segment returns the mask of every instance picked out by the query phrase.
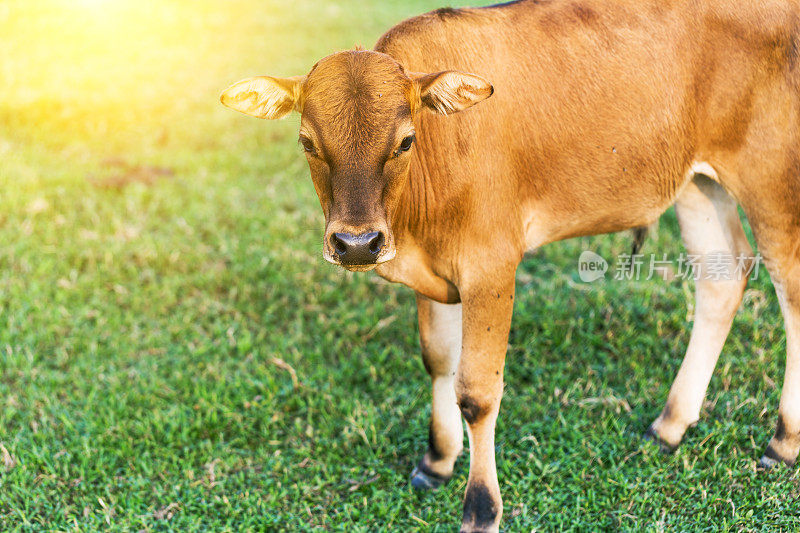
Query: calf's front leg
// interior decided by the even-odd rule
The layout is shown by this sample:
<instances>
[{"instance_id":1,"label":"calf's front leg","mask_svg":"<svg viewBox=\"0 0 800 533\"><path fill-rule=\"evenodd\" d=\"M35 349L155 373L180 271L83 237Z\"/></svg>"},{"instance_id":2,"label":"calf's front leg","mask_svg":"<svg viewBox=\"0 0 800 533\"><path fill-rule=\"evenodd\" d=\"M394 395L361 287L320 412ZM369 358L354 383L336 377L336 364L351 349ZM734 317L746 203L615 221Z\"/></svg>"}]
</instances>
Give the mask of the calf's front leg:
<instances>
[{"instance_id":1,"label":"calf's front leg","mask_svg":"<svg viewBox=\"0 0 800 533\"><path fill-rule=\"evenodd\" d=\"M428 450L412 473L411 483L414 488L422 490L435 489L451 478L455 462L463 447L463 424L456 398L454 386L461 351L462 335L462 304L449 305L438 303L418 294L417 301L420 341L424 365L432 381L432 395L431 418L429 429Z\"/></svg>"},{"instance_id":2,"label":"calf's front leg","mask_svg":"<svg viewBox=\"0 0 800 533\"><path fill-rule=\"evenodd\" d=\"M470 452L470 468L464 503L464 511L461 532L498 532L502 509L502 501L496 472L494 434L503 388L503 372L514 299L514 270L501 274L495 272L490 276L478 276L474 284L459 287L463 304L463 334L462 351L456 375L455 390L459 407L467 424Z\"/></svg>"}]
</instances>

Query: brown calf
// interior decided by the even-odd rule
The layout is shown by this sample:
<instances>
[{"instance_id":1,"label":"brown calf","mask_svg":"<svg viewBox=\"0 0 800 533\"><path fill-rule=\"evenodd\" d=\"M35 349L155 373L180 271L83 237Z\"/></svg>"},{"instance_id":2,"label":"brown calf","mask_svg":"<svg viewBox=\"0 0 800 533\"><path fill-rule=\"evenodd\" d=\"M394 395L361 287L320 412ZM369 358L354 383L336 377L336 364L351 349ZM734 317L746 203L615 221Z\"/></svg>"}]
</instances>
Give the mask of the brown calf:
<instances>
[{"instance_id":1,"label":"brown calf","mask_svg":"<svg viewBox=\"0 0 800 533\"><path fill-rule=\"evenodd\" d=\"M429 449L412 476L415 487L433 487L449 478L462 447L462 416L466 419L470 446L470 466L462 527L464 531L497 531L502 509L494 456L494 430L503 387L503 370L515 290L515 270L525 251L556 240L647 225L674 203L687 249L698 256L724 251L734 257L752 253L737 215L737 203L744 208L773 279L785 319L788 357L776 431L761 464L794 463L800 444L800 5L787 0L528 0L482 9L442 9L401 23L382 36L374 51L346 51L324 58L305 76L294 78L259 77L236 83L221 96L223 104L259 118L279 118L294 109L302 114L300 136L325 217L324 257L351 270L375 270L384 278L406 284L417 292L421 342L425 365L434 383ZM695 322L686 355L664 409L648 433L665 447L677 446L687 428L697 420L709 380L743 294L745 280L697 281Z\"/></svg>"}]
</instances>

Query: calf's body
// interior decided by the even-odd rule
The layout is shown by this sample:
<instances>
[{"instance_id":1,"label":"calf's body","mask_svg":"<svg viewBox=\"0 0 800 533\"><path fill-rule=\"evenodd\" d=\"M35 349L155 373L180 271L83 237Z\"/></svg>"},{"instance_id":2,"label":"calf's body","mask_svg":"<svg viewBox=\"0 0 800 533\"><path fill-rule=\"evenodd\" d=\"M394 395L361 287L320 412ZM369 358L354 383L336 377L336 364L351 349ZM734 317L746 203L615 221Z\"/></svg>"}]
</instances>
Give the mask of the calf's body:
<instances>
[{"instance_id":1,"label":"calf's body","mask_svg":"<svg viewBox=\"0 0 800 533\"><path fill-rule=\"evenodd\" d=\"M741 150L760 150L765 143L788 143L797 132L798 75L793 66L795 36L788 2L773 2L784 13L771 13L773 20L758 16L754 2L702 2L581 1L521 2L500 7L468 10L442 10L407 21L389 31L375 48L394 57L409 71L433 72L453 68L479 74L494 84L493 98L453 117L421 114L409 180L393 232L404 233L425 250L434 272L453 282L453 256L470 263L491 259L493 250L514 261L526 250L568 237L616 231L650 223L674 203L695 168L718 174L732 194L743 194L748 179L763 162L743 159ZM435 290L427 290L422 281L402 276L402 252L395 261L379 268L379 273L398 279L439 302L452 300ZM770 175L769 181L784 179L779 171ZM791 156L788 145L780 157ZM768 126L776 131L754 131Z\"/></svg>"},{"instance_id":2,"label":"calf's body","mask_svg":"<svg viewBox=\"0 0 800 533\"><path fill-rule=\"evenodd\" d=\"M494 429L503 387L503 368L513 306L515 271L524 251L564 238L616 231L648 224L674 203L689 253L705 257L722 251L734 258L752 253L738 218L737 203L743 206L774 281L786 322L787 366L777 429L761 464L793 463L800 449L800 93L799 88L800 8L795 1L531 0L478 9L443 9L400 23L381 38L374 51L345 51L321 60L307 77L238 83L222 95L224 104L265 119L280 116L293 108L302 113L301 136L326 218L325 258L354 270L374 268L382 276L416 290L424 363L434 382L429 448L411 478L416 487L433 487L447 480L462 446L462 416L466 420L470 447L470 469L461 528L466 531L497 531L502 509L494 456ZM722 281L698 280L695 322L686 356L665 407L647 434L666 447L675 447L699 415L705 391L744 290L746 278ZM447 73L451 69L475 74Z\"/></svg>"}]
</instances>

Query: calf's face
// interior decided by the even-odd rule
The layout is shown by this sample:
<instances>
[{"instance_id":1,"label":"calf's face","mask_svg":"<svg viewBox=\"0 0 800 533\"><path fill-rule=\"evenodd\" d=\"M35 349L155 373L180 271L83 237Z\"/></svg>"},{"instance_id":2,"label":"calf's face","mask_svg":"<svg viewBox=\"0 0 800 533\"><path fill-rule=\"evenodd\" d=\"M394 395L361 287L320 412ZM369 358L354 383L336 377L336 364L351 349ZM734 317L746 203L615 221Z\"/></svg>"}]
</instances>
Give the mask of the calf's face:
<instances>
[{"instance_id":1,"label":"calf's face","mask_svg":"<svg viewBox=\"0 0 800 533\"><path fill-rule=\"evenodd\" d=\"M305 152L314 185L325 216L326 226L323 245L324 259L351 270L368 270L395 257L396 249L391 224L406 183L416 138L414 115L425 109L444 115L463 110L490 96L494 90L490 84L478 76L450 71L427 74L408 73L389 55L371 51L355 50L331 55L318 62L307 76L290 78L258 77L237 82L222 93L221 100L224 105L253 116L270 119L280 118L295 110L301 113L299 141Z\"/></svg>"}]
</instances>

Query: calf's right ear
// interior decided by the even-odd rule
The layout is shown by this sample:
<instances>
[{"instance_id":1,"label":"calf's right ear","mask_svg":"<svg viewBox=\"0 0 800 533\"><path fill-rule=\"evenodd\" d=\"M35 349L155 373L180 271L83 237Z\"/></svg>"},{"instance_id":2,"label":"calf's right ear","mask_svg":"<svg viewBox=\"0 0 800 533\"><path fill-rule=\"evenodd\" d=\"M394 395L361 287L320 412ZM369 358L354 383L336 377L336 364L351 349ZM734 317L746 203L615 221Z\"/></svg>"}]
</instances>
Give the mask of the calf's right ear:
<instances>
[{"instance_id":1,"label":"calf's right ear","mask_svg":"<svg viewBox=\"0 0 800 533\"><path fill-rule=\"evenodd\" d=\"M223 105L248 115L264 119L277 119L283 117L293 110L302 112L302 86L305 76L286 78L278 78L266 76L260 76L239 81L227 88L221 95L220 100Z\"/></svg>"}]
</instances>

